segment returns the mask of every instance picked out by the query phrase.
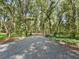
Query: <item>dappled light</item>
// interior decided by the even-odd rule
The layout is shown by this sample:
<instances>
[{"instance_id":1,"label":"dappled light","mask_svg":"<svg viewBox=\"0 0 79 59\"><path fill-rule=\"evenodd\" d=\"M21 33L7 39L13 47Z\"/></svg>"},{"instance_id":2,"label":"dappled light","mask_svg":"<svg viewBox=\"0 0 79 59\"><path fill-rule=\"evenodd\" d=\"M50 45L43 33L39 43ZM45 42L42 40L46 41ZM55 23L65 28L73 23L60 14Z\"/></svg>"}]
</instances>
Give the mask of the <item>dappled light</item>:
<instances>
[{"instance_id":1,"label":"dappled light","mask_svg":"<svg viewBox=\"0 0 79 59\"><path fill-rule=\"evenodd\" d=\"M0 53L5 51L9 48L6 48L10 45L8 44L4 44L6 45L0 45Z\"/></svg>"},{"instance_id":2,"label":"dappled light","mask_svg":"<svg viewBox=\"0 0 79 59\"><path fill-rule=\"evenodd\" d=\"M0 0L0 59L79 59L79 0Z\"/></svg>"},{"instance_id":3,"label":"dappled light","mask_svg":"<svg viewBox=\"0 0 79 59\"><path fill-rule=\"evenodd\" d=\"M45 59L54 59L52 58L56 59L60 58L61 59L67 58L68 59L75 59L73 58L77 59L79 56L79 54L77 54L73 53L70 49L61 47L60 45L54 42L51 43L48 39L40 36L36 37L38 36L34 37L36 36L31 36L33 37L29 37L24 40L14 42L2 45L0 45L0 58L2 59L6 59L4 58L9 59L40 59L38 58Z\"/></svg>"}]
</instances>

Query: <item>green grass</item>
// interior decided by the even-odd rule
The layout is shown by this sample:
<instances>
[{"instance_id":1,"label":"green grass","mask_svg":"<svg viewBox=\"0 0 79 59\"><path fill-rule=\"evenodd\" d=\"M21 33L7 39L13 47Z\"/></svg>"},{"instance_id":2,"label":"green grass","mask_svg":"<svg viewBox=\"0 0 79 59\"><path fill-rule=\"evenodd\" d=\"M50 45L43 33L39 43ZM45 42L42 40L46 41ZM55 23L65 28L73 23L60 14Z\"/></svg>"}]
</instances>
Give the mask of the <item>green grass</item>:
<instances>
[{"instance_id":1,"label":"green grass","mask_svg":"<svg viewBox=\"0 0 79 59\"><path fill-rule=\"evenodd\" d=\"M70 36L70 34L64 34L60 33L62 34L58 34L55 36L51 35L53 36L50 36L50 40L54 40L58 42L65 42L66 44L75 45L78 43L79 43L79 33L76 34L75 39Z\"/></svg>"},{"instance_id":2,"label":"green grass","mask_svg":"<svg viewBox=\"0 0 79 59\"><path fill-rule=\"evenodd\" d=\"M6 34L5 34L0 33L0 40L2 40L8 37L7 36Z\"/></svg>"},{"instance_id":3,"label":"green grass","mask_svg":"<svg viewBox=\"0 0 79 59\"><path fill-rule=\"evenodd\" d=\"M65 42L66 44L75 45L78 43L79 43L79 40L68 38L61 38L51 37L51 40L54 40L58 42Z\"/></svg>"}]
</instances>

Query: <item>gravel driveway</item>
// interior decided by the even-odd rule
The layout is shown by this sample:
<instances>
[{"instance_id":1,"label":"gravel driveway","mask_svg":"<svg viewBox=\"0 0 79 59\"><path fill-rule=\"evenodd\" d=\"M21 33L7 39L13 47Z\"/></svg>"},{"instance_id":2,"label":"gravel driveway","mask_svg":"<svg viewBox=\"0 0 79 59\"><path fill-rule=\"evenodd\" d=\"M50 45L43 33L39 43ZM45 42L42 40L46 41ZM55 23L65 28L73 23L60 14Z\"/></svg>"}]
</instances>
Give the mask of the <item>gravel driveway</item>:
<instances>
[{"instance_id":1,"label":"gravel driveway","mask_svg":"<svg viewBox=\"0 0 79 59\"><path fill-rule=\"evenodd\" d=\"M23 40L18 41L6 44L2 45L0 45L0 59L79 59L79 54L73 53L70 49L66 48L64 48L58 44L53 41L54 42L49 41L49 39L41 36L32 36L28 37Z\"/></svg>"}]
</instances>

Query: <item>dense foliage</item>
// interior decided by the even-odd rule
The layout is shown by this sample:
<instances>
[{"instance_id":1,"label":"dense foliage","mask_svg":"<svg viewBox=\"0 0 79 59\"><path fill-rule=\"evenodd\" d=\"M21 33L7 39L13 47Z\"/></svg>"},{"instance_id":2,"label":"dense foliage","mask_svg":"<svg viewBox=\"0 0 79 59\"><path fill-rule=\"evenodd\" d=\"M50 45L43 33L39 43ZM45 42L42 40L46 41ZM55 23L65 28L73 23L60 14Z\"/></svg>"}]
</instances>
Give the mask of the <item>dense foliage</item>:
<instances>
[{"instance_id":1,"label":"dense foliage","mask_svg":"<svg viewBox=\"0 0 79 59\"><path fill-rule=\"evenodd\" d=\"M0 32L2 32L6 33L10 36L12 35L25 36L30 35L32 33L36 32L40 32L46 34L51 34L55 36L57 36L57 34L61 35L61 34L66 36L68 35L70 37L75 38L79 32L79 7L78 3L79 5L79 0L0 0Z\"/></svg>"},{"instance_id":2,"label":"dense foliage","mask_svg":"<svg viewBox=\"0 0 79 59\"><path fill-rule=\"evenodd\" d=\"M2 33L0 33L0 40L3 40L7 38L7 35Z\"/></svg>"}]
</instances>

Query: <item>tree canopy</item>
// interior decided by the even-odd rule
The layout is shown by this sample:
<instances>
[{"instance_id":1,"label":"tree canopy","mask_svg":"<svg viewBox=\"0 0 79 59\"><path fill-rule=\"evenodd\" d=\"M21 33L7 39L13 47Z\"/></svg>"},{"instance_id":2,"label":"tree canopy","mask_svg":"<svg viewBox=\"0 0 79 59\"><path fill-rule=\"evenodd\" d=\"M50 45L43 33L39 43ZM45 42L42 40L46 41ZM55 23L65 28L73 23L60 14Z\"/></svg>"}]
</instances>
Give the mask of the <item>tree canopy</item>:
<instances>
[{"instance_id":1,"label":"tree canopy","mask_svg":"<svg viewBox=\"0 0 79 59\"><path fill-rule=\"evenodd\" d=\"M39 32L46 34L49 34L56 35L57 33L70 34L70 36L74 38L75 36L76 38L76 34L79 33L79 7L78 3L79 5L79 0L0 0L0 32L5 32L10 36L12 34L24 35L25 36L29 35L30 33Z\"/></svg>"}]
</instances>

